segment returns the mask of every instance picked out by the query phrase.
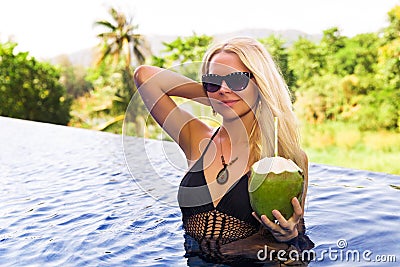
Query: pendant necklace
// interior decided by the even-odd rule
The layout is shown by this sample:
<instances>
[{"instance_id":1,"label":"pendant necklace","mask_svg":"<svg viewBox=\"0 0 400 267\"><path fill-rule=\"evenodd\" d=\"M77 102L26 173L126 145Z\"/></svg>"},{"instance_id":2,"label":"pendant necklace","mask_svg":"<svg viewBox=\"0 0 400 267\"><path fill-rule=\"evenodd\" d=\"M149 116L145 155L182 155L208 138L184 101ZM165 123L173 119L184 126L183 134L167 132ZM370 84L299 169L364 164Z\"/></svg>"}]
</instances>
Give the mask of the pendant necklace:
<instances>
[{"instance_id":1,"label":"pendant necklace","mask_svg":"<svg viewBox=\"0 0 400 267\"><path fill-rule=\"evenodd\" d=\"M233 164L238 158L239 157L234 158L229 164L226 163L224 158L223 153L221 139L221 133L220 131L219 142L220 140L221 154L221 159L223 167L219 172L216 178L218 184L222 184L221 185L226 183L229 177L229 172L227 168L229 166Z\"/></svg>"}]
</instances>

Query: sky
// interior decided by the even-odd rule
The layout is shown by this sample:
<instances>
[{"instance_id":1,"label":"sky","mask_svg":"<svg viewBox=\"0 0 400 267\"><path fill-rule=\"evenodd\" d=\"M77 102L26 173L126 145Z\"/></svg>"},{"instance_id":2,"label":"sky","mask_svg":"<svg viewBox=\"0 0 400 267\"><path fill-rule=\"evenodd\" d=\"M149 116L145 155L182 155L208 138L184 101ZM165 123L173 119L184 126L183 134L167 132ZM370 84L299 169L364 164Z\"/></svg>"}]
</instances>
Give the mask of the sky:
<instances>
[{"instance_id":1,"label":"sky","mask_svg":"<svg viewBox=\"0 0 400 267\"><path fill-rule=\"evenodd\" d=\"M94 46L99 42L95 35L100 29L93 26L94 22L103 19L109 19L108 8L112 6L133 17L133 22L139 26L137 32L146 35L189 35L193 33L210 35L251 28L262 28L276 30L296 29L309 34L321 34L323 30L337 26L341 31L343 35L350 37L360 33L376 32L388 25L387 12L396 5L400 5L400 0L247 0L243 1L223 0L204 0L198 1L166 0L52 0L0 0L0 41L4 42L10 39L18 43L17 51L29 51L31 55L40 58L48 58L63 54L71 53Z\"/></svg>"}]
</instances>

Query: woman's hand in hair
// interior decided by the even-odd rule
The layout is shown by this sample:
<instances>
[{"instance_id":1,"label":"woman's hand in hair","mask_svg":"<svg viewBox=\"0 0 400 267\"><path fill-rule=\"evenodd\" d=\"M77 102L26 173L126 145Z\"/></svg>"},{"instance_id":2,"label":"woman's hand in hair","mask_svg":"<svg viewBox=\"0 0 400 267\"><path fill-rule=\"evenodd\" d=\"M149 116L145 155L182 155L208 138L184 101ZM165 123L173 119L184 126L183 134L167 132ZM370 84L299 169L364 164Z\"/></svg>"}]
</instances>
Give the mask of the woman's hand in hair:
<instances>
[{"instance_id":1,"label":"woman's hand in hair","mask_svg":"<svg viewBox=\"0 0 400 267\"><path fill-rule=\"evenodd\" d=\"M298 236L298 230L297 226L299 223L303 213L301 206L297 198L295 196L291 202L293 206L294 210L293 214L287 221L284 217L278 210L273 210L272 213L276 219L278 223L272 222L266 215L262 215L259 218L255 212L253 212L253 216L270 231L277 241L281 242L285 242L290 240Z\"/></svg>"}]
</instances>

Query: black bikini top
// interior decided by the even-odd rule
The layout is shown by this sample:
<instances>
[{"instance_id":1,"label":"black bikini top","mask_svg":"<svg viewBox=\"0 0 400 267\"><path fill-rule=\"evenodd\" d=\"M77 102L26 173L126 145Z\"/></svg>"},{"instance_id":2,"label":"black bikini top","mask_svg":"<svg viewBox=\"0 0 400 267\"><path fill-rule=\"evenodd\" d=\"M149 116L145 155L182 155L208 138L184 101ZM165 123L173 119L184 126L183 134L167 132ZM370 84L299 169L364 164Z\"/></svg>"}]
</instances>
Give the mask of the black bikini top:
<instances>
[{"instance_id":1,"label":"black bikini top","mask_svg":"<svg viewBox=\"0 0 400 267\"><path fill-rule=\"evenodd\" d=\"M242 229L246 228L244 235L237 233L240 237L235 234L231 235L233 239L242 238L255 232L261 224L252 216L252 209L250 203L249 195L248 191L249 173L245 174L232 185L215 207L206 181L203 169L203 159L213 139L219 130L219 127L211 138L200 158L185 175L181 181L178 193L178 200L183 216L183 225L185 229L195 237L201 238L205 236L211 236L215 237L215 233L211 232L207 232L207 227L199 227L203 230L197 228L201 225L208 225L213 224L213 228L218 228L218 236L225 235L220 233L224 231L228 226L232 229L232 222L236 221L234 228ZM223 224L216 227L214 220L218 221L217 224ZM221 218L226 218L225 222L221 222ZM222 226L225 223L227 227Z\"/></svg>"}]
</instances>

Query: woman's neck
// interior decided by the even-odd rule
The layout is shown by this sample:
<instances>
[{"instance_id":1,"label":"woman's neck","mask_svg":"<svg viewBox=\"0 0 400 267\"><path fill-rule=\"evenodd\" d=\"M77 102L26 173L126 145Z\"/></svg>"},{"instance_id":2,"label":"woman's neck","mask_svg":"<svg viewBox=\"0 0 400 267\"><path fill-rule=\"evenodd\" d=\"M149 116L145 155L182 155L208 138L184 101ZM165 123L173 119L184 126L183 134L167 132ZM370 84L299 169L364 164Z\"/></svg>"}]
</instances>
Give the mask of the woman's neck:
<instances>
[{"instance_id":1,"label":"woman's neck","mask_svg":"<svg viewBox=\"0 0 400 267\"><path fill-rule=\"evenodd\" d=\"M231 145L237 144L244 143L248 144L251 131L254 125L256 119L253 111L251 109L249 112L240 117L231 120L223 119L223 121L220 133L224 138L229 137Z\"/></svg>"}]
</instances>

